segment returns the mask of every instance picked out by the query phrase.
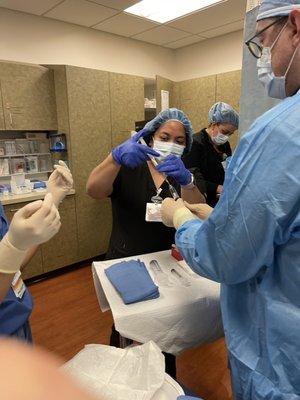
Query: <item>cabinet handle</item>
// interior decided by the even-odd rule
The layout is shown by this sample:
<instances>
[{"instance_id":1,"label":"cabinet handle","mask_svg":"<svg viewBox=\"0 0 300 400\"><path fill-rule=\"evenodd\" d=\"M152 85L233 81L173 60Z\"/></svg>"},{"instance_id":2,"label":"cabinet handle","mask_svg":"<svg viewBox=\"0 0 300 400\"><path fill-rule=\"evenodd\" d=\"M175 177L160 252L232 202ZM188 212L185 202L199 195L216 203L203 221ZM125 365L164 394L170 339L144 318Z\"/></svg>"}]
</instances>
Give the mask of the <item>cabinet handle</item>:
<instances>
[{"instance_id":1,"label":"cabinet handle","mask_svg":"<svg viewBox=\"0 0 300 400\"><path fill-rule=\"evenodd\" d=\"M9 112L10 122L11 126L13 126L13 119L12 114L13 113Z\"/></svg>"}]
</instances>

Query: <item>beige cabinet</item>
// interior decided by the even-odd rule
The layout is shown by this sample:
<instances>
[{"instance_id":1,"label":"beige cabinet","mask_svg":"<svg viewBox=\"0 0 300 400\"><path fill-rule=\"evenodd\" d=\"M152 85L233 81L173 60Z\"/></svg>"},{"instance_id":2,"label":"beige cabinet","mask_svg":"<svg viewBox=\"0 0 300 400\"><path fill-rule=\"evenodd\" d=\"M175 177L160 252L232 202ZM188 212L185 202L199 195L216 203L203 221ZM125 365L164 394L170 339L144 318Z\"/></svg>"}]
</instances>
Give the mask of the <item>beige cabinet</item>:
<instances>
[{"instance_id":1,"label":"beige cabinet","mask_svg":"<svg viewBox=\"0 0 300 400\"><path fill-rule=\"evenodd\" d=\"M161 111L162 107L161 102L161 92L162 90L170 92L169 93L169 108L175 107L176 108L180 108L179 87L179 85L175 82L168 79L160 76L156 76L156 98L157 114Z\"/></svg>"},{"instance_id":2,"label":"beige cabinet","mask_svg":"<svg viewBox=\"0 0 300 400\"><path fill-rule=\"evenodd\" d=\"M27 279L36 276L41 275L44 271L43 272L42 255L41 248L39 248L35 255L27 265L22 272L22 275L23 279ZM21 204L16 204L4 206L5 215L9 222L11 221L16 211L23 207L29 203L19 203Z\"/></svg>"},{"instance_id":3,"label":"beige cabinet","mask_svg":"<svg viewBox=\"0 0 300 400\"><path fill-rule=\"evenodd\" d=\"M241 72L239 69L238 71L234 71L217 75L216 90L216 101L222 101L227 103L231 105L235 110L239 112L240 106L241 81ZM236 131L236 133L230 137L230 143L233 150L236 147L238 139L238 135Z\"/></svg>"},{"instance_id":4,"label":"beige cabinet","mask_svg":"<svg viewBox=\"0 0 300 400\"><path fill-rule=\"evenodd\" d=\"M135 130L135 121L144 121L144 78L141 77L114 73L110 73L110 95L111 115L112 137L112 147L116 146L130 137L131 131Z\"/></svg>"},{"instance_id":5,"label":"beige cabinet","mask_svg":"<svg viewBox=\"0 0 300 400\"><path fill-rule=\"evenodd\" d=\"M53 71L43 66L17 63L0 62L0 77L3 109L4 113L4 123L1 128L1 117L0 124L1 129L12 130L57 130L56 108L55 101Z\"/></svg>"},{"instance_id":6,"label":"beige cabinet","mask_svg":"<svg viewBox=\"0 0 300 400\"><path fill-rule=\"evenodd\" d=\"M208 112L211 106L215 103L216 83L216 75L211 76L193 79L180 82L180 102L181 108L187 115L190 120L191 120L194 131L197 132L208 125Z\"/></svg>"},{"instance_id":7,"label":"beige cabinet","mask_svg":"<svg viewBox=\"0 0 300 400\"><path fill-rule=\"evenodd\" d=\"M71 196L67 196L59 208L59 211L61 219L61 228L57 235L56 235L48 242L42 245L41 248L43 268L44 273L76 263L78 259L78 249L77 226L76 222L75 199L73 195Z\"/></svg>"},{"instance_id":8,"label":"beige cabinet","mask_svg":"<svg viewBox=\"0 0 300 400\"><path fill-rule=\"evenodd\" d=\"M0 131L3 130L5 130L4 112L3 107L0 106ZM2 104L1 91L0 89L0 99L1 103L0 104ZM1 86L0 88L1 90Z\"/></svg>"},{"instance_id":9,"label":"beige cabinet","mask_svg":"<svg viewBox=\"0 0 300 400\"><path fill-rule=\"evenodd\" d=\"M111 149L111 128L109 82L109 73L90 69L67 66L66 71L66 76L69 120L70 129L69 136L72 161L72 171L74 178L76 193L76 207L79 250L79 259L81 260L93 258L107 251L111 228L111 209L109 201L98 201L90 198L86 193L86 184L90 173L109 153Z\"/></svg>"}]
</instances>

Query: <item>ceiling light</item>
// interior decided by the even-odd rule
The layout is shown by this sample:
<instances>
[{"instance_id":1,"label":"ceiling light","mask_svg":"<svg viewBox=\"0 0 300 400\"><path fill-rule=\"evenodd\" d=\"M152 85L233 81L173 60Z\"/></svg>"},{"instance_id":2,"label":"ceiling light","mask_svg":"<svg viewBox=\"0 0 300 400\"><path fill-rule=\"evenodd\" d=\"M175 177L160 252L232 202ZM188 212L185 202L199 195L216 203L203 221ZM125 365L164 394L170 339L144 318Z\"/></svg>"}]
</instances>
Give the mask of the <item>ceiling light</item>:
<instances>
[{"instance_id":1,"label":"ceiling light","mask_svg":"<svg viewBox=\"0 0 300 400\"><path fill-rule=\"evenodd\" d=\"M124 10L124 12L131 14L161 23L165 23L170 21L214 5L227 1L228 0L142 0L136 4Z\"/></svg>"}]
</instances>

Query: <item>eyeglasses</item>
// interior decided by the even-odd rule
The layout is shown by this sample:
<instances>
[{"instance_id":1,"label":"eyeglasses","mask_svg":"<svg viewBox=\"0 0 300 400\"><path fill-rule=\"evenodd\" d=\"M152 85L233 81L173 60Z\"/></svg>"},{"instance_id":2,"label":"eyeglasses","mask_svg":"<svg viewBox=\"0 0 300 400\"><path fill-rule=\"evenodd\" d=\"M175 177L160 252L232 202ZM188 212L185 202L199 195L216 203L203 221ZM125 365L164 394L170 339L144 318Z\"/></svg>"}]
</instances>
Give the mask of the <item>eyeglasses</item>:
<instances>
[{"instance_id":1,"label":"eyeglasses","mask_svg":"<svg viewBox=\"0 0 300 400\"><path fill-rule=\"evenodd\" d=\"M264 32L272 26L282 21L287 17L285 16L281 16L283 17L278 18L266 27L258 32L251 38L247 41L246 40L245 44L248 48L250 52L254 57L258 59L261 58L263 49L263 46L262 46L253 40L258 37Z\"/></svg>"}]
</instances>

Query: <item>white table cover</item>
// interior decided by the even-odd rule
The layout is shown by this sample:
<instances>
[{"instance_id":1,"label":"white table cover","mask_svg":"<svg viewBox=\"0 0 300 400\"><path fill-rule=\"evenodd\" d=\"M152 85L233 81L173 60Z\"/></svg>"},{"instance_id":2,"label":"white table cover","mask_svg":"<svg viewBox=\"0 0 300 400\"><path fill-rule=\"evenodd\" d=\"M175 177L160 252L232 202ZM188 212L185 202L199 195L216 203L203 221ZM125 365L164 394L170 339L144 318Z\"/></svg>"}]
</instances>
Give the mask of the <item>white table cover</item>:
<instances>
[{"instance_id":1,"label":"white table cover","mask_svg":"<svg viewBox=\"0 0 300 400\"><path fill-rule=\"evenodd\" d=\"M92 268L95 287L100 307L103 312L111 309L116 329L122 336L143 343L153 340L159 346L162 351L177 355L184 350L190 348L213 341L223 336L223 330L219 300L220 288L219 284L197 275L192 272L186 273L178 266L178 262L171 256L170 251L165 251L116 260L111 260L93 263ZM169 273L173 267L183 276L189 280L191 285L186 287L179 284L173 287L159 287L160 298L129 305L125 305L105 274L105 269L118 262L130 259L139 259L144 262L155 283L157 284L155 276L149 266L151 260L157 260L163 271Z\"/></svg>"}]
</instances>

